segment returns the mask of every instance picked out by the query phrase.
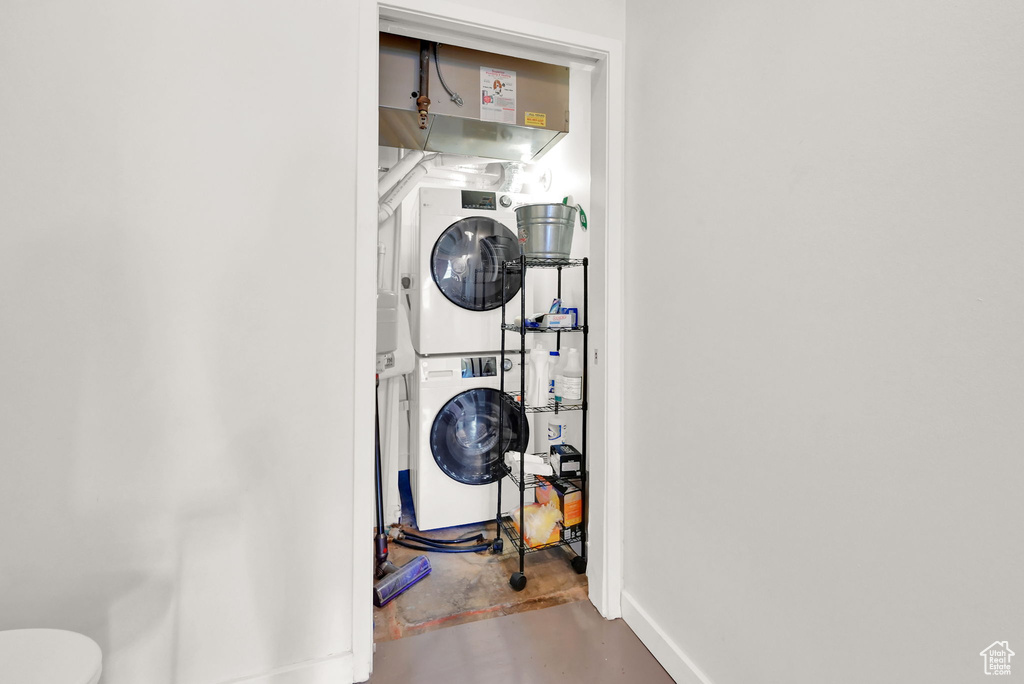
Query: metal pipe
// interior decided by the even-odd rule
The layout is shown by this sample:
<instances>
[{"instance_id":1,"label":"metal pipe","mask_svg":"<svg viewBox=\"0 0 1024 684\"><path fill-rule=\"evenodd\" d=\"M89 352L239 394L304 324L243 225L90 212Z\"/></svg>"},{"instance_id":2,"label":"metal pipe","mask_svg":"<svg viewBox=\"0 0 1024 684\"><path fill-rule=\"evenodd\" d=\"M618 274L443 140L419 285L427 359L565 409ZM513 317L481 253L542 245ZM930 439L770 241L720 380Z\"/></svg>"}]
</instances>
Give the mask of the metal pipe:
<instances>
[{"instance_id":1,"label":"metal pipe","mask_svg":"<svg viewBox=\"0 0 1024 684\"><path fill-rule=\"evenodd\" d=\"M430 49L431 43L421 39L420 47L419 95L417 99L417 104L419 116L419 128L424 131L427 127L429 106L431 102L429 98L429 81Z\"/></svg>"}]
</instances>

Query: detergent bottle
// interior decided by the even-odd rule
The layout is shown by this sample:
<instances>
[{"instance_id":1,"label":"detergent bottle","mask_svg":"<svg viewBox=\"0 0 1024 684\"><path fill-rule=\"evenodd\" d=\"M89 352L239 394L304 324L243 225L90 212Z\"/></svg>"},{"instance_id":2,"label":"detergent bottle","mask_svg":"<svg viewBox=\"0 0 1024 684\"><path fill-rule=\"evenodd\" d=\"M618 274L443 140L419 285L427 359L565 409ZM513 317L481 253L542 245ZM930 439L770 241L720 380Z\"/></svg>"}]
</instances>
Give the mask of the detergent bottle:
<instances>
[{"instance_id":1,"label":"detergent bottle","mask_svg":"<svg viewBox=\"0 0 1024 684\"><path fill-rule=\"evenodd\" d=\"M568 430L567 412L558 412L545 414L547 417L547 432L543 452L550 454L550 448L555 445L567 444Z\"/></svg>"}]
</instances>

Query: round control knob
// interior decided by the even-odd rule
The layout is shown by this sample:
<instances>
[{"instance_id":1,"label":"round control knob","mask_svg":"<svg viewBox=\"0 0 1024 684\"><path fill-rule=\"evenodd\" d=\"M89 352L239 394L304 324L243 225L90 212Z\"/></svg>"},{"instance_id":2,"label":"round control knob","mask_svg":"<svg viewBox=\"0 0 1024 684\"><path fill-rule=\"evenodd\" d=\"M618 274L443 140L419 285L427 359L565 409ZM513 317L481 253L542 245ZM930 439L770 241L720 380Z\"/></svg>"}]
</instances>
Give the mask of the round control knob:
<instances>
[{"instance_id":1,"label":"round control knob","mask_svg":"<svg viewBox=\"0 0 1024 684\"><path fill-rule=\"evenodd\" d=\"M512 202L511 198L506 195L502 195L499 199L499 204L503 207L507 208L511 206Z\"/></svg>"},{"instance_id":2,"label":"round control knob","mask_svg":"<svg viewBox=\"0 0 1024 684\"><path fill-rule=\"evenodd\" d=\"M507 372L511 371L513 367L513 361L509 358L504 358L502 365L504 371Z\"/></svg>"}]
</instances>

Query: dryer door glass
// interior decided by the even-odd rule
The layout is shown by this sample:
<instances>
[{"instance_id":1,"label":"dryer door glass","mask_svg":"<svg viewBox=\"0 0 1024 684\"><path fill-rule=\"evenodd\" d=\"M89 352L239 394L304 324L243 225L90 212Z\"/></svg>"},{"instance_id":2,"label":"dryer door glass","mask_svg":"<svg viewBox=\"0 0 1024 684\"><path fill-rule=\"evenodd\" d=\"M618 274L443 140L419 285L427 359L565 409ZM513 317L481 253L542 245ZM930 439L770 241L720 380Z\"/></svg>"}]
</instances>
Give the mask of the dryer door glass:
<instances>
[{"instance_id":1,"label":"dryer door glass","mask_svg":"<svg viewBox=\"0 0 1024 684\"><path fill-rule=\"evenodd\" d=\"M494 388L477 388L460 393L447 402L438 413L431 428L430 443L433 456L441 470L456 481L466 484L479 485L492 483L501 478L501 460L505 451L521 449L520 445L529 443L529 428L521 422L517 404ZM498 443L501 405L499 401L504 403L503 415L504 425L502 444Z\"/></svg>"},{"instance_id":2,"label":"dryer door glass","mask_svg":"<svg viewBox=\"0 0 1024 684\"><path fill-rule=\"evenodd\" d=\"M509 273L506 278L506 288L502 293L501 265L503 261L517 259L521 253L521 247L515 234L502 224L492 219L483 217L468 217L453 224L442 233L435 244L431 256L431 270L433 279L446 298L462 308L475 311L492 310L509 301L521 288L521 274Z\"/></svg>"}]
</instances>

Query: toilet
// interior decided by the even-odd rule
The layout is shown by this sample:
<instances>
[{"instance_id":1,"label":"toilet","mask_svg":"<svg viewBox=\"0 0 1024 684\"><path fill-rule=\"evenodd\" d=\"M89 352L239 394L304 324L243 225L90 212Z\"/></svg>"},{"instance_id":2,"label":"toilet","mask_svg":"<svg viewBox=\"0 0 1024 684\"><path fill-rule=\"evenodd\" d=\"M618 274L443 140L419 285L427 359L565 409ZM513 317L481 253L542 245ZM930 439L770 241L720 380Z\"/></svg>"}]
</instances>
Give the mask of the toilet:
<instances>
[{"instance_id":1,"label":"toilet","mask_svg":"<svg viewBox=\"0 0 1024 684\"><path fill-rule=\"evenodd\" d=\"M53 629L20 629L0 632L0 681L22 684L97 684L102 670L102 653L98 645L91 639L75 632Z\"/></svg>"}]
</instances>

